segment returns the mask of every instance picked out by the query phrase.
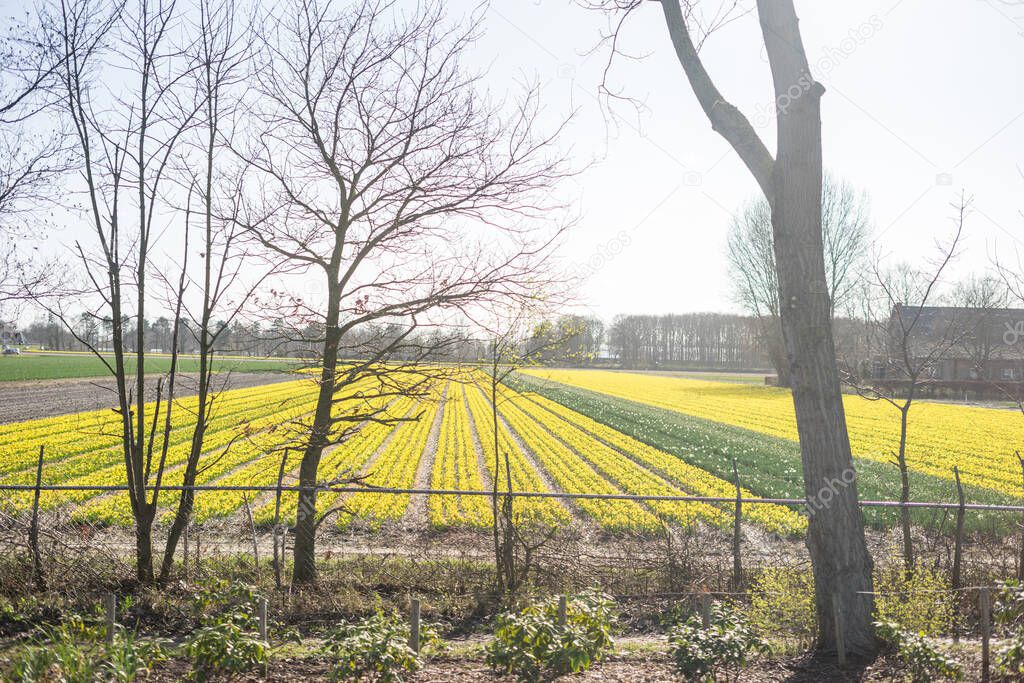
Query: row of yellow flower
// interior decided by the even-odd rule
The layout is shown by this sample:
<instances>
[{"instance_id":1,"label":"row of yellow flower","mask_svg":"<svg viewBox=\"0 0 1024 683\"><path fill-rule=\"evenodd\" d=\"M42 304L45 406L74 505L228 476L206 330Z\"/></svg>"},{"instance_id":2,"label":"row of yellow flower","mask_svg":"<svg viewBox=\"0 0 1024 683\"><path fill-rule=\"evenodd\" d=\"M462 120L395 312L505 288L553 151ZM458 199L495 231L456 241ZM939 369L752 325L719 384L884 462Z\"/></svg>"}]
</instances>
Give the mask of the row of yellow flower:
<instances>
[{"instance_id":1,"label":"row of yellow flower","mask_svg":"<svg viewBox=\"0 0 1024 683\"><path fill-rule=\"evenodd\" d=\"M435 489L477 491L485 490L477 451L466 402L465 387L461 382L453 382L449 386L444 406L441 426L431 479L431 487ZM467 496L463 497L434 495L429 498L429 512L431 525L437 528L464 526L476 528L491 527L493 518L489 499L479 496Z\"/></svg>"},{"instance_id":2,"label":"row of yellow flower","mask_svg":"<svg viewBox=\"0 0 1024 683\"><path fill-rule=\"evenodd\" d=\"M394 431L393 425L378 422L369 421L349 427L349 432L340 443L325 452L320 463L318 479L322 482L336 482L343 483L364 472L367 465ZM296 493L287 492L282 495L280 518L285 524L295 524L298 497ZM263 525L271 524L274 520L276 500L268 495L268 500L254 513L255 523ZM407 417L417 402L410 398L401 398L386 406L389 415L397 417ZM298 481L295 476L302 454L300 450L290 457L285 485L293 485ZM322 512L330 509L341 497L337 494L328 492L318 495L318 510ZM278 468L273 474L272 484L276 484L276 478L280 463L279 459L275 464ZM385 401L374 402L383 409Z\"/></svg>"},{"instance_id":3,"label":"row of yellow flower","mask_svg":"<svg viewBox=\"0 0 1024 683\"><path fill-rule=\"evenodd\" d=\"M506 455L508 459L508 468L511 472L511 483L513 491L525 491L544 492L549 490L547 485L512 437L503 421L499 420L497 426L498 451L495 451L495 434L492 407L489 399L478 386L467 386L466 391L470 416L479 438L484 462L492 485L496 482L499 491L507 491L509 479L506 473ZM546 525L555 525L567 522L572 518L563 504L552 498L524 498L517 501L514 508L516 519Z\"/></svg>"},{"instance_id":4,"label":"row of yellow flower","mask_svg":"<svg viewBox=\"0 0 1024 683\"><path fill-rule=\"evenodd\" d=\"M52 482L62 481L122 460L120 416L109 410L66 415L33 422L24 439L0 447L0 483L23 483L34 479L39 446L46 446L46 463L45 478ZM217 397L209 419L208 433L228 428L253 417L273 412L281 405L308 396L312 386L307 380L231 391ZM195 422L197 399L189 398L175 402L172 414L172 444L191 438L191 428ZM25 422L7 426L17 433L17 426ZM148 410L153 411L153 404L148 404Z\"/></svg>"},{"instance_id":5,"label":"row of yellow flower","mask_svg":"<svg viewBox=\"0 0 1024 683\"><path fill-rule=\"evenodd\" d=\"M679 458L659 450L537 394L526 394L538 407L562 418L582 434L580 451L586 453L601 453L607 446L627 456L641 468L647 468L670 480L684 490L685 494L716 497L732 497L735 493L734 485L713 475L706 471L688 464ZM807 525L806 518L797 512L784 506L767 504L745 506L743 510L744 518L780 535L791 535L803 533ZM702 505L697 507L700 515L713 523L722 524L727 522L726 516L717 509ZM741 492L744 497L755 497L753 493L742 487Z\"/></svg>"},{"instance_id":6,"label":"row of yellow flower","mask_svg":"<svg viewBox=\"0 0 1024 683\"><path fill-rule=\"evenodd\" d=\"M965 483L1019 497L1022 493L1020 465L1014 454L1024 446L1024 417L1014 411L920 401L911 409L908 440L908 464L912 470L946 479L953 479L952 467L958 466ZM761 386L705 381L644 374L589 370L530 369L526 373L534 376L791 440L798 440L793 404L788 390ZM899 443L899 413L887 403L846 395L844 403L851 443L855 456L888 462Z\"/></svg>"}]
</instances>

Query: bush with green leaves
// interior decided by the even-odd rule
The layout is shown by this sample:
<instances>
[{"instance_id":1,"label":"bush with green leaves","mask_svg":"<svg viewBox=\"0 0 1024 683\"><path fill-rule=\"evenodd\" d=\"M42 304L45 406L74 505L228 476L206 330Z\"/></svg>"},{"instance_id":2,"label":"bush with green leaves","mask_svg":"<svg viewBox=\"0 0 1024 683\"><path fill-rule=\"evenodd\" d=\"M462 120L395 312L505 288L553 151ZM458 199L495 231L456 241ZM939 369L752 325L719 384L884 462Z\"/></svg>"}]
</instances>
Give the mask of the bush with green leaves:
<instances>
[{"instance_id":1,"label":"bush with green leaves","mask_svg":"<svg viewBox=\"0 0 1024 683\"><path fill-rule=\"evenodd\" d=\"M905 664L914 683L925 683L939 679L954 680L962 680L963 672L961 665L937 648L935 644L923 635L906 630L893 621L880 620L875 623L876 634L881 639L893 647L901 661Z\"/></svg>"},{"instance_id":2,"label":"bush with green leaves","mask_svg":"<svg viewBox=\"0 0 1024 683\"><path fill-rule=\"evenodd\" d=\"M750 589L751 602L747 613L750 624L761 634L774 640L793 641L799 649L812 645L817 633L817 616L815 602L813 575L809 568L767 567L761 570Z\"/></svg>"},{"instance_id":3,"label":"bush with green leaves","mask_svg":"<svg viewBox=\"0 0 1024 683\"><path fill-rule=\"evenodd\" d=\"M9 679L24 683L50 680L65 683L92 683L96 681L110 681L128 683L148 674L155 665L167 659L167 654L158 642L140 639L133 633L118 627L110 644L106 641L107 627L97 619L92 623L77 615L72 615L56 626L41 628L28 645L14 660Z\"/></svg>"},{"instance_id":4,"label":"bush with green leaves","mask_svg":"<svg viewBox=\"0 0 1024 683\"><path fill-rule=\"evenodd\" d=\"M902 564L892 563L879 571L876 576L875 589L878 593L875 604L877 620L883 622L893 622L903 630L929 637L947 636L953 627L954 601L948 580L943 572L920 565L908 574Z\"/></svg>"},{"instance_id":5,"label":"bush with green leaves","mask_svg":"<svg viewBox=\"0 0 1024 683\"><path fill-rule=\"evenodd\" d=\"M531 604L520 611L503 613L498 617L495 638L486 648L486 663L498 672L515 674L520 681L535 681L587 670L610 650L613 644L611 635L614 612L614 602L610 597L596 591L588 591L567 600L565 624L559 624L559 598Z\"/></svg>"},{"instance_id":6,"label":"bush with green leaves","mask_svg":"<svg viewBox=\"0 0 1024 683\"><path fill-rule=\"evenodd\" d=\"M1007 581L1000 585L993 611L994 621L997 627L1007 638L1005 645L998 650L996 657L996 665L999 672L1004 675L1016 679L1024 679L1024 585L1016 581Z\"/></svg>"},{"instance_id":7,"label":"bush with green leaves","mask_svg":"<svg viewBox=\"0 0 1024 683\"><path fill-rule=\"evenodd\" d=\"M769 652L768 643L759 636L740 612L729 604L716 602L710 608L710 626L704 627L701 617L694 616L670 630L668 638L670 651L676 670L688 680L720 682L735 680L739 673L747 664L752 654Z\"/></svg>"},{"instance_id":8,"label":"bush with green leaves","mask_svg":"<svg viewBox=\"0 0 1024 683\"><path fill-rule=\"evenodd\" d=\"M200 626L194 630L186 645L186 653L192 663L191 679L205 681L212 677L222 675L235 675L266 666L269 655L269 645L255 634L258 628L257 605L259 598L252 587L240 583L216 582L199 593L194 599L193 606L199 618Z\"/></svg>"},{"instance_id":9,"label":"bush with green leaves","mask_svg":"<svg viewBox=\"0 0 1024 683\"><path fill-rule=\"evenodd\" d=\"M409 645L410 627L398 614L379 611L372 616L357 623L342 622L329 631L325 639L324 650L332 660L331 679L336 681L359 680L375 680L381 683L396 683L402 681L404 675L416 671L421 665L420 657ZM443 648L443 642L434 627L422 625L420 631L421 655Z\"/></svg>"}]
</instances>

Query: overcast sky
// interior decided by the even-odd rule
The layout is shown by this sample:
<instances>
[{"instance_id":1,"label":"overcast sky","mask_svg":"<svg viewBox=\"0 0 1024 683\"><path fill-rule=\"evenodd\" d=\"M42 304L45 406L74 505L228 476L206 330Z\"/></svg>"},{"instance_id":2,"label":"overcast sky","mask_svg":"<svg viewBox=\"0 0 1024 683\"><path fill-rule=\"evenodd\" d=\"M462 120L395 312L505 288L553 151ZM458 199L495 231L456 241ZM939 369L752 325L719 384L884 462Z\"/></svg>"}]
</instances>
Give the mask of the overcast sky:
<instances>
[{"instance_id":1,"label":"overcast sky","mask_svg":"<svg viewBox=\"0 0 1024 683\"><path fill-rule=\"evenodd\" d=\"M802 33L815 76L828 88L822 102L825 167L869 194L877 246L894 259L918 260L928 255L936 237L947 236L953 227L951 205L963 190L974 198L974 210L967 223L967 249L958 266L958 275L985 268L996 254L1024 249L1024 176L1024 82L1018 70L1024 62L1024 7L1012 0L796 0ZM575 199L581 220L565 248L566 260L592 273L582 294L592 311L606 317L621 312L677 312L734 309L724 258L726 229L737 206L757 193L756 185L725 141L712 132L674 56L657 2L640 7L623 29L623 49L644 59L613 61L609 83L645 105L638 118L629 106L617 106L617 123L599 103L598 88L608 55L604 48L592 52L608 19L564 0L493 0L486 14L486 36L477 48L482 64L489 64L488 83L497 94L515 80L540 81L551 118L578 111L565 139L579 163L593 162L567 189ZM755 13L751 13L717 32L703 47L703 59L723 93L747 114L774 152L771 81ZM468 11L475 2L450 2L451 12Z\"/></svg>"},{"instance_id":2,"label":"overcast sky","mask_svg":"<svg viewBox=\"0 0 1024 683\"><path fill-rule=\"evenodd\" d=\"M711 130L674 56L658 2L644 3L621 31L622 50L641 59L614 58L607 78L611 88L639 102L640 111L625 103L604 107L598 92L609 54L598 42L610 19L569 0L493 0L484 11L484 36L474 50L472 67L487 71L484 82L495 99L520 92L522 83L539 83L549 125L575 112L561 144L582 172L559 190L580 218L562 250L566 267L587 275L580 295L584 308L607 319L617 313L736 310L725 262L725 236L733 211L757 194L757 186L726 142ZM967 225L966 250L953 275L983 271L999 255L1011 258L1024 249L1024 154L1024 82L1018 70L1024 62L1024 8L1019 0L795 0L813 73L827 88L822 104L825 167L869 195L876 247L894 259L919 261L931 255L934 240L951 234L954 203L963 190L975 200ZM749 12L713 35L701 50L705 63L725 96L744 111L774 152L773 89L755 12ZM479 0L448 0L446 7L455 21L479 8ZM75 242L77 227L68 224L47 243L54 248ZM9 11L19 3L0 0L0 7ZM722 0L703 0L714 7Z\"/></svg>"}]
</instances>

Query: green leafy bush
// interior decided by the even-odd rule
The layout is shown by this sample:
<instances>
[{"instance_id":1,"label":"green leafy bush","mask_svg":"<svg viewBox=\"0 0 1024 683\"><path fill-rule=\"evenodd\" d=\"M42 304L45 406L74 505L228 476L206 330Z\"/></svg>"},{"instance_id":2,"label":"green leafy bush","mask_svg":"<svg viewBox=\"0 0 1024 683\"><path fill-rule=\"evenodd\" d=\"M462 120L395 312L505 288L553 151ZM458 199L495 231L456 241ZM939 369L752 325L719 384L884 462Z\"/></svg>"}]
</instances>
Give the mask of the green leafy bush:
<instances>
[{"instance_id":1,"label":"green leafy bush","mask_svg":"<svg viewBox=\"0 0 1024 683\"><path fill-rule=\"evenodd\" d=\"M1024 678L1024 586L1016 581L1008 581L1001 584L993 610L994 623L1008 638L1006 643L996 654L996 666L1000 673L1009 677Z\"/></svg>"},{"instance_id":2,"label":"green leafy bush","mask_svg":"<svg viewBox=\"0 0 1024 683\"><path fill-rule=\"evenodd\" d=\"M901 564L891 564L880 571L876 578L875 589L879 594L876 599L876 613L878 621L894 623L903 630L929 637L948 635L953 623L954 606L949 584L944 574L920 565L908 576Z\"/></svg>"},{"instance_id":3,"label":"green leafy bush","mask_svg":"<svg viewBox=\"0 0 1024 683\"><path fill-rule=\"evenodd\" d=\"M782 639L795 641L797 647L803 648L812 644L817 634L817 617L815 605L813 575L810 569L801 569L782 567L767 567L761 571L751 587L751 602L748 612L749 623L760 633Z\"/></svg>"},{"instance_id":4,"label":"green leafy bush","mask_svg":"<svg viewBox=\"0 0 1024 683\"><path fill-rule=\"evenodd\" d=\"M106 626L98 623L91 624L80 616L74 614L57 626L40 629L39 634L32 638L28 647L16 657L11 672L11 680L27 683L38 681L59 681L63 683L92 683L99 680L128 683L148 674L156 664L168 658L160 643L138 639L134 633L118 628L111 644L106 642Z\"/></svg>"},{"instance_id":5,"label":"green leafy bush","mask_svg":"<svg viewBox=\"0 0 1024 683\"><path fill-rule=\"evenodd\" d=\"M901 628L897 623L890 621L876 621L875 626L877 636L894 647L899 657L907 667L913 681L923 683L940 679L962 680L963 675L962 667L954 660L939 650L924 636Z\"/></svg>"},{"instance_id":6,"label":"green leafy bush","mask_svg":"<svg viewBox=\"0 0 1024 683\"><path fill-rule=\"evenodd\" d=\"M745 667L751 654L769 652L768 644L759 636L737 610L725 603L715 603L711 609L711 622L708 628L704 627L701 618L695 616L673 628L668 637L671 657L678 672L689 680L710 681L734 681L741 669Z\"/></svg>"},{"instance_id":7,"label":"green leafy bush","mask_svg":"<svg viewBox=\"0 0 1024 683\"><path fill-rule=\"evenodd\" d=\"M186 652L193 666L189 675L192 680L205 681L215 675L233 675L266 666L269 655L269 645L253 633L258 629L257 604L260 599L251 587L240 583L216 582L196 596L193 607L199 616L200 626L195 630L186 644Z\"/></svg>"},{"instance_id":8,"label":"green leafy bush","mask_svg":"<svg viewBox=\"0 0 1024 683\"><path fill-rule=\"evenodd\" d=\"M376 680L382 683L396 683L402 681L405 674L416 671L420 665L420 657L408 645L410 628L398 614L379 611L369 618L357 623L342 622L327 634L324 649L333 661L331 673L332 680ZM443 644L434 628L424 625L420 631L421 653L441 648Z\"/></svg>"},{"instance_id":9,"label":"green leafy bush","mask_svg":"<svg viewBox=\"0 0 1024 683\"><path fill-rule=\"evenodd\" d=\"M567 600L565 625L558 624L558 598L535 603L518 612L507 612L499 615L494 641L486 647L486 662L493 670L514 674L522 681L536 681L565 674L583 672L600 660L613 644L611 633L614 603L610 597L596 591L589 591Z\"/></svg>"}]
</instances>

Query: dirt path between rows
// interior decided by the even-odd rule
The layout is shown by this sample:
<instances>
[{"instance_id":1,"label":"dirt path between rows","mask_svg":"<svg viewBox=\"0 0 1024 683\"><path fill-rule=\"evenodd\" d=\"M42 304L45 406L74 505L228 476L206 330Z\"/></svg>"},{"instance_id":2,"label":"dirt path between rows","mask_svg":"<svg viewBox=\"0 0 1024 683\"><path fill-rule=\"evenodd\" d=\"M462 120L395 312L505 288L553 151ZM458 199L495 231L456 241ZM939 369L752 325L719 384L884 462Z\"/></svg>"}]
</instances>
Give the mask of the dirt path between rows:
<instances>
[{"instance_id":1,"label":"dirt path between rows","mask_svg":"<svg viewBox=\"0 0 1024 683\"><path fill-rule=\"evenodd\" d=\"M414 480L413 488L422 489L431 488L431 477L440 441L440 430L447 404L447 398L451 383L445 385L439 400L438 408L423 451L420 456ZM412 500L403 519L403 523L413 528L420 527L429 527L430 522L428 504L428 495L411 495Z\"/></svg>"},{"instance_id":2,"label":"dirt path between rows","mask_svg":"<svg viewBox=\"0 0 1024 683\"><path fill-rule=\"evenodd\" d=\"M113 407L117 404L114 379L110 378L95 378L91 379L74 379L40 380L5 382L0 383L0 424ZM287 373L257 372L246 372L214 377L213 386L219 388L223 385L225 389L238 389L299 379L298 375ZM197 394L198 373L189 373L178 376L175 393L179 399ZM157 376L146 378L147 400L155 400Z\"/></svg>"}]
</instances>

